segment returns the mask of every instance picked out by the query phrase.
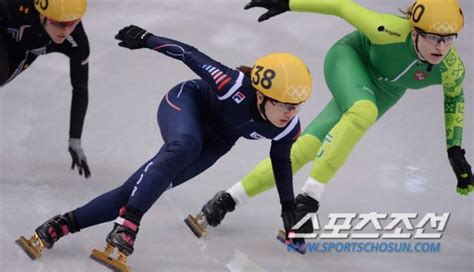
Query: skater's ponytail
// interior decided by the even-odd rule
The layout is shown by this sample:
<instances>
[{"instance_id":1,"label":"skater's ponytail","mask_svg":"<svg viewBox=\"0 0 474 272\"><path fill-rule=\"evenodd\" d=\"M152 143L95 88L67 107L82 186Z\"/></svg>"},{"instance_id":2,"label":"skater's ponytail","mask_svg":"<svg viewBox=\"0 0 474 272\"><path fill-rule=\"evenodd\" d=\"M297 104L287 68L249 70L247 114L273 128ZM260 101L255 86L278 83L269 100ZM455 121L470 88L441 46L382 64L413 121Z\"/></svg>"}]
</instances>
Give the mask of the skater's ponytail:
<instances>
[{"instance_id":1,"label":"skater's ponytail","mask_svg":"<svg viewBox=\"0 0 474 272\"><path fill-rule=\"evenodd\" d=\"M247 66L243 65L240 66L238 66L237 69L238 70L240 71L247 76L249 76L250 78L251 74L252 67Z\"/></svg>"},{"instance_id":2,"label":"skater's ponytail","mask_svg":"<svg viewBox=\"0 0 474 272\"><path fill-rule=\"evenodd\" d=\"M398 10L404 15L406 19L409 19L412 14L412 11L413 5L410 5L410 6L405 9L406 10L400 9Z\"/></svg>"}]
</instances>

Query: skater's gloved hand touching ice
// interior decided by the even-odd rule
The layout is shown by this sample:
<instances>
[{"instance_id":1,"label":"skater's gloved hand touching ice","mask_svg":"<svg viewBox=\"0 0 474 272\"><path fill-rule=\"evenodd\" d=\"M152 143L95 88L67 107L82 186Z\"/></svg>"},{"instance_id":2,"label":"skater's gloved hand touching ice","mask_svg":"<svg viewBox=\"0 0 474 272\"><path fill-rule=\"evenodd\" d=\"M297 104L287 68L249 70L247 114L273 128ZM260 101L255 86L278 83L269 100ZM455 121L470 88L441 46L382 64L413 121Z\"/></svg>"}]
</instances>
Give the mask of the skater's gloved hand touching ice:
<instances>
[{"instance_id":1,"label":"skater's gloved hand touching ice","mask_svg":"<svg viewBox=\"0 0 474 272\"><path fill-rule=\"evenodd\" d=\"M262 15L258 18L258 22L261 22L266 20L274 16L278 15L287 11L289 11L289 0L252 0L243 8L247 10L251 8L258 7L264 8L268 10L267 12Z\"/></svg>"},{"instance_id":2,"label":"skater's gloved hand touching ice","mask_svg":"<svg viewBox=\"0 0 474 272\"><path fill-rule=\"evenodd\" d=\"M81 139L71 138L69 140L69 146L68 150L72 158L72 162L71 169L75 169L73 168L77 167L80 176L84 173L84 178L89 178L91 174L88 166L86 157L83 150L81 146Z\"/></svg>"},{"instance_id":3,"label":"skater's gloved hand touching ice","mask_svg":"<svg viewBox=\"0 0 474 272\"><path fill-rule=\"evenodd\" d=\"M296 216L296 221L298 222L309 213L316 213L319 207L319 202L313 198L305 194L298 194L295 200L296 206L295 214ZM297 232L300 233L313 233L314 229L312 223L312 219L308 220L299 228Z\"/></svg>"},{"instance_id":4,"label":"skater's gloved hand touching ice","mask_svg":"<svg viewBox=\"0 0 474 272\"><path fill-rule=\"evenodd\" d=\"M464 195L469 195L473 190L474 182L471 167L465 158L465 150L458 146L453 146L448 149L448 154L449 160L458 181L456 190L459 194Z\"/></svg>"},{"instance_id":5,"label":"skater's gloved hand touching ice","mask_svg":"<svg viewBox=\"0 0 474 272\"><path fill-rule=\"evenodd\" d=\"M131 49L137 49L146 47L146 42L147 40L152 34L143 29L139 27L134 25L130 25L121 29L115 37L115 39L120 40L119 45L118 43L119 46Z\"/></svg>"},{"instance_id":6,"label":"skater's gloved hand touching ice","mask_svg":"<svg viewBox=\"0 0 474 272\"><path fill-rule=\"evenodd\" d=\"M282 208L281 215L283 222L284 227L286 234L286 240L290 240L294 244L302 244L304 243L304 239L300 238L289 238L289 233L295 231L291 230L294 225L298 222L296 218L296 206L295 201L290 201L288 202L282 203Z\"/></svg>"}]
</instances>

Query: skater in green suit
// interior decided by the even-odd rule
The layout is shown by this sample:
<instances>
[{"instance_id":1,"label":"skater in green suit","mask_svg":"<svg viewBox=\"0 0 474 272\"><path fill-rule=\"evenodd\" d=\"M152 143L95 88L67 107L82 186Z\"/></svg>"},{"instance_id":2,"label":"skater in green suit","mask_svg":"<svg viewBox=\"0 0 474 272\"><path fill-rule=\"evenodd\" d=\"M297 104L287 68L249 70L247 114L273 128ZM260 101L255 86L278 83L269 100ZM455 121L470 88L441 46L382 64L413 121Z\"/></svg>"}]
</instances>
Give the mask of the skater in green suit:
<instances>
[{"instance_id":1,"label":"skater in green suit","mask_svg":"<svg viewBox=\"0 0 474 272\"><path fill-rule=\"evenodd\" d=\"M447 151L449 159L457 179L457 192L462 195L467 195L474 189L471 169L465 158L465 151L461 148L462 140L464 105L464 97L462 85L465 74L464 66L454 45L456 39L464 24L462 11L456 0L417 0L409 9L406 17L374 12L348 0L252 0L245 8L262 7L268 11L259 17L260 22L287 11L299 11L335 15L345 20L357 29L336 42L326 55L324 66L325 79L333 98L304 131L291 150L292 169L294 174L307 163L312 162L312 168L301 193L296 197L294 206L298 220L310 212L316 212L319 207L319 201L325 187L344 163L354 147L370 127L388 111L404 94L407 89L419 89L434 85L441 85L444 92L444 103ZM204 205L201 213L216 227L228 211L232 211L236 205L275 186L270 160L267 158L261 162L246 176L223 194L219 194ZM304 232L313 232L311 223L309 220L299 231Z\"/></svg>"}]
</instances>

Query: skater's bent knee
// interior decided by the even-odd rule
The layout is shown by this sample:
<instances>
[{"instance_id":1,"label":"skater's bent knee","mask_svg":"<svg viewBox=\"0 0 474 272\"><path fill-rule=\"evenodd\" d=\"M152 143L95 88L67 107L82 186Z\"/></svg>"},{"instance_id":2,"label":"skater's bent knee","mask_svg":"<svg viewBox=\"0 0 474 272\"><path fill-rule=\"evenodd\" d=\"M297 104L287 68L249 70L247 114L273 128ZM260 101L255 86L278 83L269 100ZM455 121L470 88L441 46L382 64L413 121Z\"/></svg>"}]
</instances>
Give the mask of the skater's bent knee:
<instances>
[{"instance_id":1,"label":"skater's bent knee","mask_svg":"<svg viewBox=\"0 0 474 272\"><path fill-rule=\"evenodd\" d=\"M193 160L198 157L201 151L202 147L202 140L195 136L187 134L183 134L170 141L165 144L165 151L174 153L179 156L183 157L183 159L188 159Z\"/></svg>"},{"instance_id":2,"label":"skater's bent knee","mask_svg":"<svg viewBox=\"0 0 474 272\"><path fill-rule=\"evenodd\" d=\"M291 151L291 159L293 163L301 164L301 165L298 169L303 165L310 161L314 160L319 149L321 145L321 141L316 137L310 134L305 134L300 137L293 145Z\"/></svg>"},{"instance_id":3,"label":"skater's bent knee","mask_svg":"<svg viewBox=\"0 0 474 272\"><path fill-rule=\"evenodd\" d=\"M345 116L350 117L351 122L355 126L362 130L366 130L376 122L378 115L378 110L376 105L372 101L366 100L361 100L354 103L344 114Z\"/></svg>"}]
</instances>

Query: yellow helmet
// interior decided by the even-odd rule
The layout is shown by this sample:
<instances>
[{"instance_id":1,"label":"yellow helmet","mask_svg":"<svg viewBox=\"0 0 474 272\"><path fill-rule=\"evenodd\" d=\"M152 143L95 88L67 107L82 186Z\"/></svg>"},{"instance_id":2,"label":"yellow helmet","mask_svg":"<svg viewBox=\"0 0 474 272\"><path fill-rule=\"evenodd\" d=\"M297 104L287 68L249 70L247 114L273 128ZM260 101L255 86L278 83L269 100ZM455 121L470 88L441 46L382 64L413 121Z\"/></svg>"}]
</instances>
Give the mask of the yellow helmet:
<instances>
[{"instance_id":1,"label":"yellow helmet","mask_svg":"<svg viewBox=\"0 0 474 272\"><path fill-rule=\"evenodd\" d=\"M285 103L298 104L304 102L311 96L312 90L312 77L305 63L297 57L289 53L274 53L265 56L257 60L251 71L252 86L266 96L280 102Z\"/></svg>"},{"instance_id":2,"label":"yellow helmet","mask_svg":"<svg viewBox=\"0 0 474 272\"><path fill-rule=\"evenodd\" d=\"M50 19L61 22L70 22L81 18L86 12L87 0L34 0L34 4L39 13L44 16Z\"/></svg>"},{"instance_id":3,"label":"yellow helmet","mask_svg":"<svg viewBox=\"0 0 474 272\"><path fill-rule=\"evenodd\" d=\"M417 0L412 6L409 18L410 23L415 27L420 29L426 32L441 35L458 34L464 26L464 19L462 11L457 0Z\"/></svg>"}]
</instances>

